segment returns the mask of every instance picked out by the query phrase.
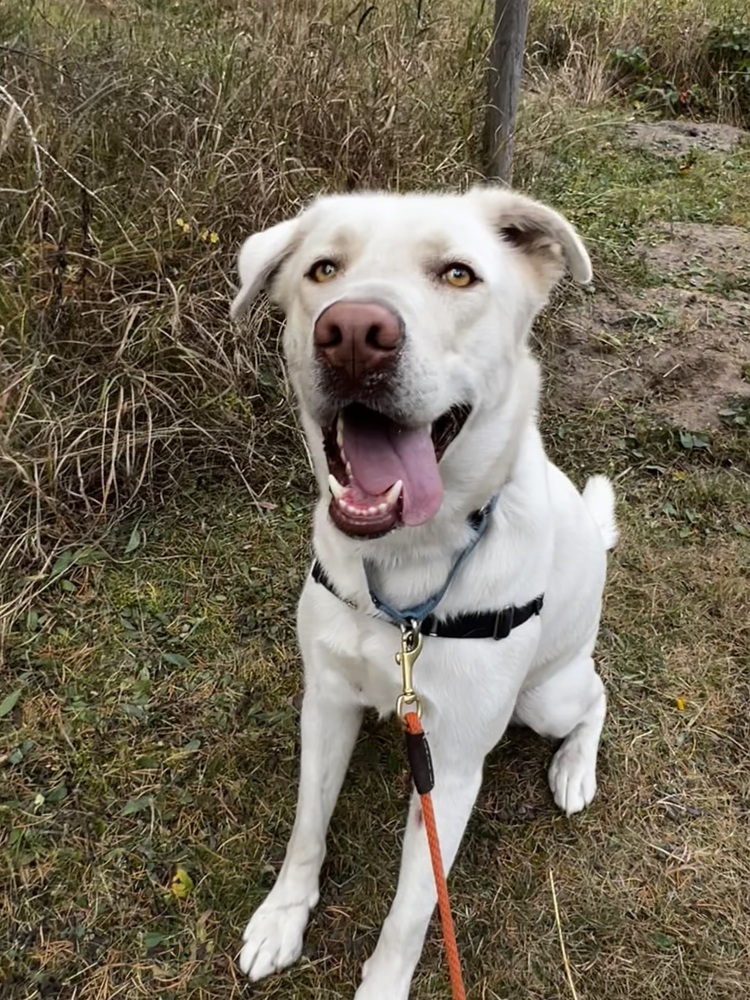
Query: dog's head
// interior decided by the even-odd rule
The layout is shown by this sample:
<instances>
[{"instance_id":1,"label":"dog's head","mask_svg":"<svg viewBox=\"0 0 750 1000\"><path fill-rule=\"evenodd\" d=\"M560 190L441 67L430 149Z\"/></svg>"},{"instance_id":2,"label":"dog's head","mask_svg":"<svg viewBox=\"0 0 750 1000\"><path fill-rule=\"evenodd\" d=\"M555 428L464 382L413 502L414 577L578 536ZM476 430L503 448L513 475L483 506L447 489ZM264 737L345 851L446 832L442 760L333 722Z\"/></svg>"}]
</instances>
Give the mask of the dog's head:
<instances>
[{"instance_id":1,"label":"dog's head","mask_svg":"<svg viewBox=\"0 0 750 1000\"><path fill-rule=\"evenodd\" d=\"M503 404L511 391L515 367L526 354L526 338L532 322L567 265L577 281L588 282L592 274L587 252L571 225L556 212L511 191L479 187L462 196L366 194L322 197L297 217L249 237L239 255L240 290L231 309L237 317L264 287L286 313L285 354L322 484L328 479L331 491L330 514L338 529L354 537L377 537L400 525L415 526L431 520L440 508L448 481L471 475L466 463L456 459L463 437Z\"/></svg>"}]
</instances>

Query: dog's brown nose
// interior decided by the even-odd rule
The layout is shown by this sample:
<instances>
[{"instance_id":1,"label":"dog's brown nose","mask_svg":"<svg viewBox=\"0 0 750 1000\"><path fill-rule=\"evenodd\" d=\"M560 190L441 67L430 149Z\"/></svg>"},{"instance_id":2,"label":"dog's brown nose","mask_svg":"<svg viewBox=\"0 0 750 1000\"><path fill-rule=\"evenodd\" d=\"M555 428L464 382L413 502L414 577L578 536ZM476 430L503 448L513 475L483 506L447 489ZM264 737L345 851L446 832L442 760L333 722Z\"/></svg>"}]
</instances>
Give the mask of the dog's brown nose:
<instances>
[{"instance_id":1,"label":"dog's brown nose","mask_svg":"<svg viewBox=\"0 0 750 1000\"><path fill-rule=\"evenodd\" d=\"M314 341L316 352L333 368L340 369L355 382L371 371L384 368L393 363L403 340L402 322L398 316L387 307L376 302L360 301L340 301L331 305L320 314L314 326Z\"/></svg>"}]
</instances>

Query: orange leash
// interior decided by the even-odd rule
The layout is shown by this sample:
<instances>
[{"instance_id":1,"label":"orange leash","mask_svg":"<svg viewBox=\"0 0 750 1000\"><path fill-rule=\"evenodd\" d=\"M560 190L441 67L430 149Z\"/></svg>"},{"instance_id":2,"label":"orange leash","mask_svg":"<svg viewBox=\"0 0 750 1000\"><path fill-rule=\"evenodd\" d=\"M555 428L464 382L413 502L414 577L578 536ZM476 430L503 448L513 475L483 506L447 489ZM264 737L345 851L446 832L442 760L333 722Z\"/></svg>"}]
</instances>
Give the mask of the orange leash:
<instances>
[{"instance_id":1,"label":"orange leash","mask_svg":"<svg viewBox=\"0 0 750 1000\"><path fill-rule=\"evenodd\" d=\"M445 950L449 971L453 1000L465 1000L466 996L445 875L442 860L434 811L430 792L433 786L432 766L427 742L417 711L409 711L403 716L407 734L407 747L414 783L420 798L435 882Z\"/></svg>"}]
</instances>

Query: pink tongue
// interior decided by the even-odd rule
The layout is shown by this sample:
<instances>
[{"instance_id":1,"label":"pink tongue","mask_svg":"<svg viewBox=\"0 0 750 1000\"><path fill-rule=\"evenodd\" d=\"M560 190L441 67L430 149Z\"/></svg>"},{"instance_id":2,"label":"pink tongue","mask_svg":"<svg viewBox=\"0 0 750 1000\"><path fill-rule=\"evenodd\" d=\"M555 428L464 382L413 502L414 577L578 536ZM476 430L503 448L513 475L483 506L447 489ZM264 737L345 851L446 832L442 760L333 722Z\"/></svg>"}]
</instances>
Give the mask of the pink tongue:
<instances>
[{"instance_id":1,"label":"pink tongue","mask_svg":"<svg viewBox=\"0 0 750 1000\"><path fill-rule=\"evenodd\" d=\"M442 502L443 490L429 427L406 429L382 420L348 420L344 419L344 451L352 469L353 479L364 492L374 497L382 495L398 480L404 482L402 516L404 525L414 526L424 523L436 514Z\"/></svg>"}]
</instances>

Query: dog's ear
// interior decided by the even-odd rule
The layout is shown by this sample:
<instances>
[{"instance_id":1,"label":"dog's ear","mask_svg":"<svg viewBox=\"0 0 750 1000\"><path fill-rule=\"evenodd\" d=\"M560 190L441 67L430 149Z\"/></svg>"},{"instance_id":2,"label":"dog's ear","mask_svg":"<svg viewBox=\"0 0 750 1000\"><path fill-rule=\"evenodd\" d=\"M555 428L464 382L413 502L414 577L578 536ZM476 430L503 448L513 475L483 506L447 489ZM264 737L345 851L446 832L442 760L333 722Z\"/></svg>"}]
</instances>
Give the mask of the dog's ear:
<instances>
[{"instance_id":1,"label":"dog's ear","mask_svg":"<svg viewBox=\"0 0 750 1000\"><path fill-rule=\"evenodd\" d=\"M240 281L240 289L230 307L230 316L235 319L244 313L251 303L269 283L278 269L294 249L300 221L298 217L280 223L266 230L254 234L245 240L238 257L238 269Z\"/></svg>"},{"instance_id":2,"label":"dog's ear","mask_svg":"<svg viewBox=\"0 0 750 1000\"><path fill-rule=\"evenodd\" d=\"M576 231L566 219L551 208L508 189L480 187L471 190L468 196L475 200L501 238L519 250L528 260L546 292L550 290L562 276L566 263L574 279L581 283L588 283L592 277L592 267L587 251Z\"/></svg>"}]
</instances>

